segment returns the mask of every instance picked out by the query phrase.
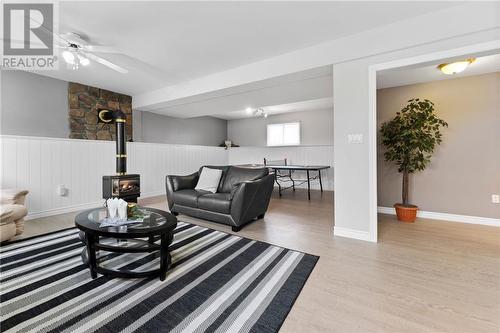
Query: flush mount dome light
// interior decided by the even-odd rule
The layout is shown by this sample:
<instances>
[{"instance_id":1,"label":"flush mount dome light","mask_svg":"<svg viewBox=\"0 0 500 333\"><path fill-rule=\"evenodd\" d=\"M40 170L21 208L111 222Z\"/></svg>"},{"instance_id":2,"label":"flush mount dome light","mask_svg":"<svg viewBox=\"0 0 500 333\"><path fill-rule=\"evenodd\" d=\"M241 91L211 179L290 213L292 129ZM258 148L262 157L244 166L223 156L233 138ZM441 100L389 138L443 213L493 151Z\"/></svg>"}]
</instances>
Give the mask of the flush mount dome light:
<instances>
[{"instance_id":1,"label":"flush mount dome light","mask_svg":"<svg viewBox=\"0 0 500 333\"><path fill-rule=\"evenodd\" d=\"M475 58L471 58L464 60L450 63L446 63L440 64L440 65L436 67L444 73L444 74L451 75L459 73L465 70L469 65L475 61Z\"/></svg>"}]
</instances>

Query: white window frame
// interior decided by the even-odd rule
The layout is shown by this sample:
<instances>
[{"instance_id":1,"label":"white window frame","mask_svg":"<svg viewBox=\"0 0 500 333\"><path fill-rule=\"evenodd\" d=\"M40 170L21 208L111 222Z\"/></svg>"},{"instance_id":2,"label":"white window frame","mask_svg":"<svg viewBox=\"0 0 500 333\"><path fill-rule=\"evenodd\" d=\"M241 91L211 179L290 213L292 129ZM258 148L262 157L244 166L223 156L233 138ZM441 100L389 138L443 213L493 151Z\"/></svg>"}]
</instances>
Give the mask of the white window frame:
<instances>
[{"instance_id":1,"label":"white window frame","mask_svg":"<svg viewBox=\"0 0 500 333\"><path fill-rule=\"evenodd\" d=\"M301 123L299 122L290 122L286 123L279 123L267 124L266 129L266 142L267 146L271 147L288 146L297 146L301 144ZM284 130L286 125L298 125L298 136L297 141L289 143L285 143L284 140ZM283 135L282 139L280 143L270 143L269 131L270 127L274 127L279 126L283 127L282 128Z\"/></svg>"}]
</instances>

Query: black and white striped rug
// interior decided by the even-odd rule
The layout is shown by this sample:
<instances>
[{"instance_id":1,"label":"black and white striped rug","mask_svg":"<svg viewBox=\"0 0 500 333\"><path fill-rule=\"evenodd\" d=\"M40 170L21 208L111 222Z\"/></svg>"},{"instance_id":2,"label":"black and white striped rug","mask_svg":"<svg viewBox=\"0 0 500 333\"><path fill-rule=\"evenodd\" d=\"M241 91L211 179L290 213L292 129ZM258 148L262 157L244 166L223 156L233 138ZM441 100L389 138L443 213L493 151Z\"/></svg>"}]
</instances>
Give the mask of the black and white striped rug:
<instances>
[{"instance_id":1,"label":"black and white striped rug","mask_svg":"<svg viewBox=\"0 0 500 333\"><path fill-rule=\"evenodd\" d=\"M78 229L70 229L8 244L0 247L1 280L0 287L0 327L3 332L277 332L281 326L319 257L185 223L179 222L171 249L173 263L165 281L154 279L110 279L100 275L97 279L91 279L88 268L82 264L80 256L83 246L78 237ZM148 270L158 264L157 254L113 254L100 251L100 259L104 265L125 269Z\"/></svg>"}]
</instances>

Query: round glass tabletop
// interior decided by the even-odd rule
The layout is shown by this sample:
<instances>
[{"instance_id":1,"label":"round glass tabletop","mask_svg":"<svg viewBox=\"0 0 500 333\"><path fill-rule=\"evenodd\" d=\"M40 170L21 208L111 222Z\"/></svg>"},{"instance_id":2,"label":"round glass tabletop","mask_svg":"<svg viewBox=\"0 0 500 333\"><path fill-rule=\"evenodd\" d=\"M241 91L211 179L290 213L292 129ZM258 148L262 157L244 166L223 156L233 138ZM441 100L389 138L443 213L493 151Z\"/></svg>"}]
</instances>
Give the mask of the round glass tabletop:
<instances>
[{"instance_id":1,"label":"round glass tabletop","mask_svg":"<svg viewBox=\"0 0 500 333\"><path fill-rule=\"evenodd\" d=\"M143 214L143 220L138 222L128 223L121 225L113 225L111 226L103 224L107 217L107 213L106 208L91 209L80 213L75 217L75 223L77 227L85 231L92 231L99 234L142 234L157 234L162 233L163 230L171 230L177 226L177 220L175 216L167 212L157 209L142 207L138 207L139 211Z\"/></svg>"}]
</instances>

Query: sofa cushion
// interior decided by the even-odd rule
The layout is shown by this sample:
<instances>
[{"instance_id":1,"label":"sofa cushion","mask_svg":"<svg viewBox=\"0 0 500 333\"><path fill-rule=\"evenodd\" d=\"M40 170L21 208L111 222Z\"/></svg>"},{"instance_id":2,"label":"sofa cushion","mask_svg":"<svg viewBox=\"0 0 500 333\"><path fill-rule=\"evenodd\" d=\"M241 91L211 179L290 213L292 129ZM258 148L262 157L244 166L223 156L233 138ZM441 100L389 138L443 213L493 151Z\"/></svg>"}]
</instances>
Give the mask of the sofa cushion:
<instances>
[{"instance_id":1,"label":"sofa cushion","mask_svg":"<svg viewBox=\"0 0 500 333\"><path fill-rule=\"evenodd\" d=\"M222 170L218 169L215 169L204 167L201 172L195 190L203 190L211 192L216 193L219 186L222 175Z\"/></svg>"},{"instance_id":2,"label":"sofa cushion","mask_svg":"<svg viewBox=\"0 0 500 333\"><path fill-rule=\"evenodd\" d=\"M3 242L9 240L15 236L16 236L16 224L14 223L8 223L6 224L0 224L0 242Z\"/></svg>"},{"instance_id":3,"label":"sofa cushion","mask_svg":"<svg viewBox=\"0 0 500 333\"><path fill-rule=\"evenodd\" d=\"M198 208L211 211L220 213L229 214L231 206L231 198L230 193L213 193L209 194L204 194L198 198Z\"/></svg>"},{"instance_id":4,"label":"sofa cushion","mask_svg":"<svg viewBox=\"0 0 500 333\"><path fill-rule=\"evenodd\" d=\"M241 182L255 180L259 179L269 174L269 170L266 168L249 168L237 167L231 166L227 172L226 176L224 178L222 186L220 192L228 193L232 190L234 186Z\"/></svg>"},{"instance_id":5,"label":"sofa cushion","mask_svg":"<svg viewBox=\"0 0 500 333\"><path fill-rule=\"evenodd\" d=\"M203 168L207 168L214 169L222 170L222 174L220 182L218 187L217 192L222 192L222 186L226 175L228 170L229 170L230 166L221 166L205 165L207 166L202 166L199 170L198 174L200 175L202 171Z\"/></svg>"},{"instance_id":6,"label":"sofa cushion","mask_svg":"<svg viewBox=\"0 0 500 333\"><path fill-rule=\"evenodd\" d=\"M1 205L0 208L0 221L2 224L6 223L10 223L14 221L15 220L11 217L14 215L14 211L11 204L7 205Z\"/></svg>"},{"instance_id":7,"label":"sofa cushion","mask_svg":"<svg viewBox=\"0 0 500 333\"><path fill-rule=\"evenodd\" d=\"M177 204L190 207L197 208L198 208L198 198L201 196L211 192L200 190L189 189L185 189L183 190L177 191L173 193L173 200L174 204Z\"/></svg>"},{"instance_id":8,"label":"sofa cushion","mask_svg":"<svg viewBox=\"0 0 500 333\"><path fill-rule=\"evenodd\" d=\"M16 204L13 204L9 205L3 205L6 206L13 211L13 214L11 218L15 221L25 217L28 213L28 212L27 208L23 205Z\"/></svg>"}]
</instances>

